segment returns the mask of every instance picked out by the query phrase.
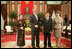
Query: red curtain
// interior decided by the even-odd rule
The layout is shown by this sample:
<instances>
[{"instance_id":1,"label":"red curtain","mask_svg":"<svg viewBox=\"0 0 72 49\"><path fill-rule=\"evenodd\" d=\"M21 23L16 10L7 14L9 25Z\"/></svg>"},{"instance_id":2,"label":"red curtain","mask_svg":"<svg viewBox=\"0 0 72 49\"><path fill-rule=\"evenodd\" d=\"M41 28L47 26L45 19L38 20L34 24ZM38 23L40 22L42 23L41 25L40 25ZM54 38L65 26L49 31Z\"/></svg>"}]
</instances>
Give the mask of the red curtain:
<instances>
[{"instance_id":1,"label":"red curtain","mask_svg":"<svg viewBox=\"0 0 72 49\"><path fill-rule=\"evenodd\" d=\"M33 1L29 1L29 3L27 5L25 1L21 1L21 15L24 15L25 13L25 7L29 7L30 11L29 10L29 14L33 14L33 10L32 12L33 8Z\"/></svg>"}]
</instances>

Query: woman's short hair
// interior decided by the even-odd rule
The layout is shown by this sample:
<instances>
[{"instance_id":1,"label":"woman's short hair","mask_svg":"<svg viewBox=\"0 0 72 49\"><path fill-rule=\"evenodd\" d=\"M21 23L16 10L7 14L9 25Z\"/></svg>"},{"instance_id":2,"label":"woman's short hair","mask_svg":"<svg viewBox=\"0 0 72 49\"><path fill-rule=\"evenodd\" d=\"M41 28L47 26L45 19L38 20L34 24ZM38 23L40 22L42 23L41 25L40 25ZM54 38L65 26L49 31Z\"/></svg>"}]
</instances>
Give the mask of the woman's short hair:
<instances>
[{"instance_id":1,"label":"woman's short hair","mask_svg":"<svg viewBox=\"0 0 72 49\"><path fill-rule=\"evenodd\" d=\"M55 12L60 14L62 13L58 10Z\"/></svg>"},{"instance_id":2,"label":"woman's short hair","mask_svg":"<svg viewBox=\"0 0 72 49\"><path fill-rule=\"evenodd\" d=\"M60 16L61 18L61 12L58 10L55 12L58 13Z\"/></svg>"}]
</instances>

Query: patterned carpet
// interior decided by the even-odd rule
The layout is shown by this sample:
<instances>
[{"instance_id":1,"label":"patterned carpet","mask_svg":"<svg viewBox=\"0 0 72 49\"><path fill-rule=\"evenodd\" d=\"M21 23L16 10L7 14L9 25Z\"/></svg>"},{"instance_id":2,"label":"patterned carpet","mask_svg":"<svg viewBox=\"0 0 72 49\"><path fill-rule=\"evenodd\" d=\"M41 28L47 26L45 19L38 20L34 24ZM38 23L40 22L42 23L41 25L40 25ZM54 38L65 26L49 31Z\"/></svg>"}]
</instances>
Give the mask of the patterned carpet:
<instances>
[{"instance_id":1,"label":"patterned carpet","mask_svg":"<svg viewBox=\"0 0 72 49\"><path fill-rule=\"evenodd\" d=\"M16 35L2 35L1 38L1 48L18 48L16 45ZM60 43L61 47L60 48L71 48L71 40L69 39L65 39L67 38L62 37L61 41L61 45ZM31 43L31 35L25 35L25 40L26 38L25 42L25 46L21 48L32 48ZM40 34L40 48L43 48L44 44L44 39L43 34ZM54 39L53 35L51 35L51 44L53 48L57 48L59 47L56 47L55 38ZM47 48L49 48L48 46Z\"/></svg>"}]
</instances>

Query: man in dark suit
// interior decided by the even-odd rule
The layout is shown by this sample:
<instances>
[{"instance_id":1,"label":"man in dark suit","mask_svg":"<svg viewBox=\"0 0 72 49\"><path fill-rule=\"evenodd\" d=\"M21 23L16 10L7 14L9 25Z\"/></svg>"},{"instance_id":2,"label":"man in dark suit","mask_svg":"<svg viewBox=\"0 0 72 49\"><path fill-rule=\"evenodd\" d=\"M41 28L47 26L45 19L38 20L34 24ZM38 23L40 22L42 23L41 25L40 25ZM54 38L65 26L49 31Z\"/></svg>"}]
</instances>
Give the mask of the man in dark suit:
<instances>
[{"instance_id":1,"label":"man in dark suit","mask_svg":"<svg viewBox=\"0 0 72 49\"><path fill-rule=\"evenodd\" d=\"M46 12L45 15L45 17L42 21L43 26L44 30L44 48L46 48L47 44L47 36L48 38L48 46L51 47L51 39L50 41L51 32L53 28L53 23L51 18L50 17L49 12Z\"/></svg>"},{"instance_id":2,"label":"man in dark suit","mask_svg":"<svg viewBox=\"0 0 72 49\"><path fill-rule=\"evenodd\" d=\"M36 45L39 49L39 33L40 29L39 24L39 18L37 14L37 11L35 10L33 10L33 14L30 18L30 25L31 23L30 27L31 25L32 37L32 45L34 49L35 47L35 34L36 36Z\"/></svg>"}]
</instances>

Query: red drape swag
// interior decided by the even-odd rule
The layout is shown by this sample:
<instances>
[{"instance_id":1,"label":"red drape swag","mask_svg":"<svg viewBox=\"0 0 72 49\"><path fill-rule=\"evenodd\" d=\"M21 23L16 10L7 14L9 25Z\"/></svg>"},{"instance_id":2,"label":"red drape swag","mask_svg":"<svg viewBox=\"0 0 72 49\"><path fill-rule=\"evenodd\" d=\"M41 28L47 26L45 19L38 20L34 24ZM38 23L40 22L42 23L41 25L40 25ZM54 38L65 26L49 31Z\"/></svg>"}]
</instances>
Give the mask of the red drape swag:
<instances>
[{"instance_id":1,"label":"red drape swag","mask_svg":"<svg viewBox=\"0 0 72 49\"><path fill-rule=\"evenodd\" d=\"M32 12L33 8L33 1L29 1L27 5L26 2L27 1L21 1L21 15L24 15L25 13L25 8L28 7L29 7L29 10L30 8L29 14L33 14L33 10Z\"/></svg>"}]
</instances>

